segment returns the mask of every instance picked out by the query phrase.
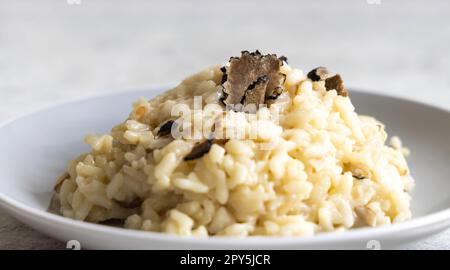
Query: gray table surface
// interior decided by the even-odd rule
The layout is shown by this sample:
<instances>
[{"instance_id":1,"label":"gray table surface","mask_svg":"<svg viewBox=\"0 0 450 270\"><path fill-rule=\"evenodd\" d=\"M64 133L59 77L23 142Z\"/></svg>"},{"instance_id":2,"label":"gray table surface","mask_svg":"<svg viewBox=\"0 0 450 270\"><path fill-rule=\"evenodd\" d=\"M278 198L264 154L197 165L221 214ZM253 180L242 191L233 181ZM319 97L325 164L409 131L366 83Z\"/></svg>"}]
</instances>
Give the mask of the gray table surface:
<instances>
[{"instance_id":1,"label":"gray table surface","mask_svg":"<svg viewBox=\"0 0 450 270\"><path fill-rule=\"evenodd\" d=\"M306 71L321 64L342 74L348 86L364 90L402 96L450 109L450 1L399 1L377 0L329 1L170 1L116 1L82 0L12 1L0 0L0 121L59 101L106 92L145 88L156 83L176 82L189 74L212 64L225 62L229 56L238 54L242 49L279 53L289 57L289 63ZM0 249L63 249L65 244L49 238L10 217L0 210ZM433 237L410 245L409 249L450 249L450 229Z\"/></svg>"}]
</instances>

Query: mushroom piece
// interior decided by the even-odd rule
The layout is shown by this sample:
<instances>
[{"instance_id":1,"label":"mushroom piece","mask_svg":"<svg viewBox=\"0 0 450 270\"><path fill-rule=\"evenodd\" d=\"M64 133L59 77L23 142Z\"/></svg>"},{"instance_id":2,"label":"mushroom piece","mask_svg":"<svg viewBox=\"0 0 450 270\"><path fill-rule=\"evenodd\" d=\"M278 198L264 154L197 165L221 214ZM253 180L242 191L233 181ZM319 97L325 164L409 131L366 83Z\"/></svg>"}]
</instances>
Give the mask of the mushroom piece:
<instances>
[{"instance_id":1,"label":"mushroom piece","mask_svg":"<svg viewBox=\"0 0 450 270\"><path fill-rule=\"evenodd\" d=\"M184 157L184 161L188 161L193 160L200 158L209 152L213 143L213 139L208 139L194 146L190 153Z\"/></svg>"},{"instance_id":2,"label":"mushroom piece","mask_svg":"<svg viewBox=\"0 0 450 270\"><path fill-rule=\"evenodd\" d=\"M283 84L286 77L280 72L280 68L286 59L284 56L279 58L274 54L263 55L258 51L253 52L243 51L240 57L231 57L229 63L229 67L220 69L224 72L222 79L222 84L220 88L221 94L221 100L223 104L232 106L253 104L257 107L265 102L268 97L275 98L283 91Z\"/></svg>"},{"instance_id":3,"label":"mushroom piece","mask_svg":"<svg viewBox=\"0 0 450 270\"><path fill-rule=\"evenodd\" d=\"M340 75L338 74L335 75L326 79L325 82L325 87L327 90L336 90L339 95L346 97L348 96L348 92L345 87L343 83L343 81Z\"/></svg>"},{"instance_id":4,"label":"mushroom piece","mask_svg":"<svg viewBox=\"0 0 450 270\"><path fill-rule=\"evenodd\" d=\"M336 90L339 95L346 97L348 96L348 92L344 85L343 81L340 75L338 74L335 75L330 77L328 70L324 67L318 67L308 72L307 77L313 81L325 81L325 87L327 91L332 90Z\"/></svg>"},{"instance_id":5,"label":"mushroom piece","mask_svg":"<svg viewBox=\"0 0 450 270\"><path fill-rule=\"evenodd\" d=\"M209 138L210 138L194 146L190 153L186 156L184 158L185 162L186 161L194 160L200 158L209 152L213 144L223 145L228 142L229 139L215 139L213 138L213 134L211 134Z\"/></svg>"},{"instance_id":6,"label":"mushroom piece","mask_svg":"<svg viewBox=\"0 0 450 270\"><path fill-rule=\"evenodd\" d=\"M366 226L375 227L376 225L376 213L372 210L368 208L365 206L359 206L354 209L356 216L354 227L368 227Z\"/></svg>"},{"instance_id":7,"label":"mushroom piece","mask_svg":"<svg viewBox=\"0 0 450 270\"><path fill-rule=\"evenodd\" d=\"M160 127L157 133L157 136L160 137L166 136L170 134L171 134L172 127L175 123L176 126L176 122L173 120L169 120L160 126Z\"/></svg>"},{"instance_id":8,"label":"mushroom piece","mask_svg":"<svg viewBox=\"0 0 450 270\"><path fill-rule=\"evenodd\" d=\"M329 73L326 67L317 67L309 72L307 75L307 77L313 81L322 81L327 79L329 75Z\"/></svg>"}]
</instances>

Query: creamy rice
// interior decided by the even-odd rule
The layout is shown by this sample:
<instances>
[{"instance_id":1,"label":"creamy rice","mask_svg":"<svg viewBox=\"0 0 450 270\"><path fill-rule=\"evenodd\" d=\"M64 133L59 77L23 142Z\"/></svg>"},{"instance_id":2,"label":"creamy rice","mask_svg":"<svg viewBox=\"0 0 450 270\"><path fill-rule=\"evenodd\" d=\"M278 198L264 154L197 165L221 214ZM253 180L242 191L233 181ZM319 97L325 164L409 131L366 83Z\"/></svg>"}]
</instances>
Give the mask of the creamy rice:
<instances>
[{"instance_id":1,"label":"creamy rice","mask_svg":"<svg viewBox=\"0 0 450 270\"><path fill-rule=\"evenodd\" d=\"M215 235L236 236L264 235L309 236L321 232L344 230L361 226L378 226L406 220L411 217L409 192L414 185L405 158L407 151L396 136L391 141L391 146L385 145L387 135L382 124L373 118L356 114L350 98L339 95L335 90L327 91L323 81L313 82L300 71L284 64L280 71L286 75L285 92L268 108L261 108L255 114L229 111L225 113L220 109L217 93L222 74L219 67L210 68L188 78L175 88L149 101L142 99L136 101L127 120L113 128L110 134L90 135L85 140L92 148L92 152L82 155L70 162L66 175L60 178L56 187L61 206L61 213L67 217L97 223L113 219L123 220L125 228L150 231L206 237ZM178 122L181 126L199 120L201 127L185 128L193 134L174 138L157 136L161 124L174 117L174 111L184 111ZM193 148L195 144L204 141L214 122L226 140L213 144L206 154L194 160L183 159ZM194 96L201 97L200 105L204 110L194 110ZM243 133L235 137L232 130L238 126ZM207 104L212 105L209 110L204 109Z\"/></svg>"}]
</instances>

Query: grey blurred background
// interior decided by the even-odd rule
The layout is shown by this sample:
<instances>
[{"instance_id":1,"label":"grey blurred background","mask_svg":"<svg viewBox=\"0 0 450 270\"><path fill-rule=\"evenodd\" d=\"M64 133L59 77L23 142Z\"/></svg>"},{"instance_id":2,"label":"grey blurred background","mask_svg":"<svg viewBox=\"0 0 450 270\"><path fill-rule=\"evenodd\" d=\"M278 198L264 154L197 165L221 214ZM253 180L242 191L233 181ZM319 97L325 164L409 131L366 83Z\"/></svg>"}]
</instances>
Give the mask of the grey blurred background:
<instances>
[{"instance_id":1,"label":"grey blurred background","mask_svg":"<svg viewBox=\"0 0 450 270\"><path fill-rule=\"evenodd\" d=\"M0 0L0 121L59 101L111 91L124 91L148 87L153 84L177 82L186 76L208 66L227 61L230 55L238 55L241 50L258 50L281 54L289 57L289 64L307 71L321 65L341 74L349 87L410 98L450 109L450 1L395 1L389 0L311 1L266 1L260 0L244 1L230 0L164 1L50 0L38 1ZM19 223L0 211L0 248L64 248L63 244L50 239ZM450 231L408 247L423 249L450 249Z\"/></svg>"}]
</instances>

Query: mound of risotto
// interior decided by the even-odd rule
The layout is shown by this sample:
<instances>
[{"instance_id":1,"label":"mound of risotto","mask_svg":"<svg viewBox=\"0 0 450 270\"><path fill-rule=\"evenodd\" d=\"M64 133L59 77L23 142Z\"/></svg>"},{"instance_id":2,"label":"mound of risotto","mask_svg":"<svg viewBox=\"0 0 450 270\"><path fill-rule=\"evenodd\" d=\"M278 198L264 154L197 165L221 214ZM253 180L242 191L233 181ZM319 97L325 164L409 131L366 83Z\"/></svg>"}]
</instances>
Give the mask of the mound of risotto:
<instances>
[{"instance_id":1,"label":"mound of risotto","mask_svg":"<svg viewBox=\"0 0 450 270\"><path fill-rule=\"evenodd\" d=\"M87 136L85 140L92 148L90 153L83 154L73 160L55 186L61 214L74 219L98 223L115 220L125 228L190 236L309 236L322 232L342 230L364 226L378 226L402 221L411 218L409 193L414 184L405 159L408 151L397 137L393 137L389 146L385 144L387 137L383 124L371 117L358 115L355 111L341 76L330 74L326 68L320 66L306 74L289 66L286 57L243 51L239 57L232 57L226 65L209 68L186 79L176 87L150 100L141 99L135 102L128 118L113 128L109 134Z\"/></svg>"}]
</instances>

